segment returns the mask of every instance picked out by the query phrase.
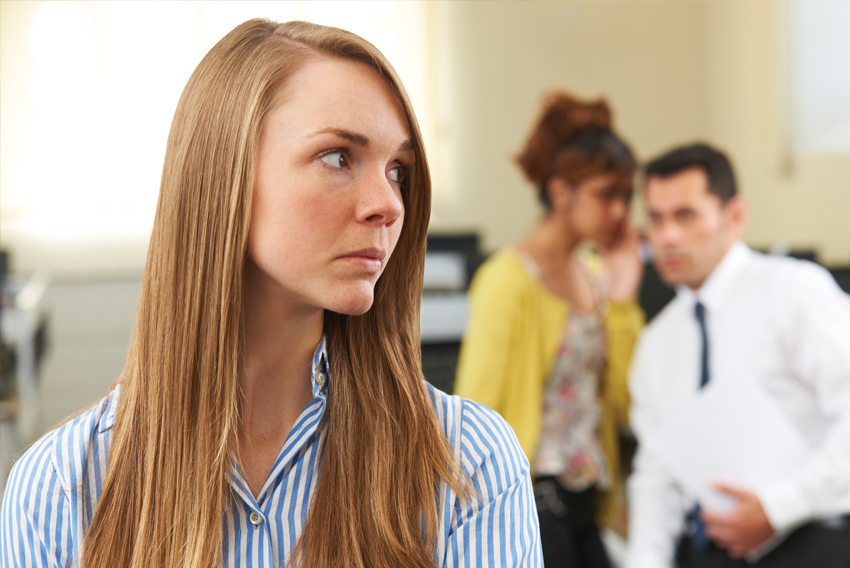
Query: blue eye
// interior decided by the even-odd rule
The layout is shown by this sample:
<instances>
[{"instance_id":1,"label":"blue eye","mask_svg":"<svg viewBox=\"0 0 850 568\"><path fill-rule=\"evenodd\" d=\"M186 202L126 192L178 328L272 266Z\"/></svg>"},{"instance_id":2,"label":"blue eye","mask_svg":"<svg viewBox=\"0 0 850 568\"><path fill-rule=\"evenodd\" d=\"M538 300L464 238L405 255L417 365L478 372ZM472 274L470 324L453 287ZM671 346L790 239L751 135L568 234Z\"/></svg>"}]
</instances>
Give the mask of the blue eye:
<instances>
[{"instance_id":1,"label":"blue eye","mask_svg":"<svg viewBox=\"0 0 850 568\"><path fill-rule=\"evenodd\" d=\"M343 152L339 151L334 151L319 157L322 161L336 168L345 169L349 167L349 162L347 158Z\"/></svg>"}]
</instances>

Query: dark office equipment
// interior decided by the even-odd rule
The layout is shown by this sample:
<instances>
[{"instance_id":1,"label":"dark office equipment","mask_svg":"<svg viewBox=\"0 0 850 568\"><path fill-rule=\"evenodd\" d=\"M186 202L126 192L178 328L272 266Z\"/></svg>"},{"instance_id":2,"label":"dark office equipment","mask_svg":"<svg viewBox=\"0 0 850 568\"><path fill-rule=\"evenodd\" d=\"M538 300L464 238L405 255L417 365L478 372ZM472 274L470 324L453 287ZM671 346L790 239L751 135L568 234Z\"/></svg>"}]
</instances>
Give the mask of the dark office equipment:
<instances>
[{"instance_id":1,"label":"dark office equipment","mask_svg":"<svg viewBox=\"0 0 850 568\"><path fill-rule=\"evenodd\" d=\"M831 268L830 271L838 284L846 293L850 294L850 266L846 267Z\"/></svg>"},{"instance_id":2,"label":"dark office equipment","mask_svg":"<svg viewBox=\"0 0 850 568\"><path fill-rule=\"evenodd\" d=\"M450 341L452 342L422 343L422 369L427 381L437 388L448 393L453 393L460 341Z\"/></svg>"},{"instance_id":3,"label":"dark office equipment","mask_svg":"<svg viewBox=\"0 0 850 568\"><path fill-rule=\"evenodd\" d=\"M466 279L467 287L474 273L481 264L486 259L486 255L482 255L479 248L479 238L477 234L473 233L460 233L456 234L429 234L427 237L427 252L457 252L462 254L466 261Z\"/></svg>"},{"instance_id":4,"label":"dark office equipment","mask_svg":"<svg viewBox=\"0 0 850 568\"><path fill-rule=\"evenodd\" d=\"M15 356L14 346L0 340L0 401L7 400L11 398L14 394L15 388L14 382ZM5 307L7 303L11 303L11 296L7 294L6 285L8 270L9 256L8 252L4 250L0 250L0 314ZM2 337L2 330L0 330L0 337Z\"/></svg>"},{"instance_id":5,"label":"dark office equipment","mask_svg":"<svg viewBox=\"0 0 850 568\"><path fill-rule=\"evenodd\" d=\"M817 262L817 253L813 250L792 250L787 253L787 256L798 259L805 260L812 262Z\"/></svg>"},{"instance_id":6,"label":"dark office equipment","mask_svg":"<svg viewBox=\"0 0 850 568\"><path fill-rule=\"evenodd\" d=\"M0 289L5 289L9 266L9 255L8 251L0 250Z\"/></svg>"},{"instance_id":7,"label":"dark office equipment","mask_svg":"<svg viewBox=\"0 0 850 568\"><path fill-rule=\"evenodd\" d=\"M653 319L675 296L675 290L663 282L651 261L644 264L644 272L639 293L639 304L645 313L647 323Z\"/></svg>"},{"instance_id":8,"label":"dark office equipment","mask_svg":"<svg viewBox=\"0 0 850 568\"><path fill-rule=\"evenodd\" d=\"M422 309L420 318L422 335L422 369L427 381L442 391L449 393L453 392L458 356L467 316L466 291L474 273L486 257L480 253L478 235L473 233L429 234L427 240L425 289L423 296ZM435 275L427 272L432 269L436 270ZM430 262L430 260L442 259L437 262Z\"/></svg>"},{"instance_id":9,"label":"dark office equipment","mask_svg":"<svg viewBox=\"0 0 850 568\"><path fill-rule=\"evenodd\" d=\"M465 329L468 315L468 304L465 292L453 293L429 294L423 295L420 319L421 331L422 369L427 381L439 389L449 393L453 392L456 369L461 340Z\"/></svg>"}]
</instances>

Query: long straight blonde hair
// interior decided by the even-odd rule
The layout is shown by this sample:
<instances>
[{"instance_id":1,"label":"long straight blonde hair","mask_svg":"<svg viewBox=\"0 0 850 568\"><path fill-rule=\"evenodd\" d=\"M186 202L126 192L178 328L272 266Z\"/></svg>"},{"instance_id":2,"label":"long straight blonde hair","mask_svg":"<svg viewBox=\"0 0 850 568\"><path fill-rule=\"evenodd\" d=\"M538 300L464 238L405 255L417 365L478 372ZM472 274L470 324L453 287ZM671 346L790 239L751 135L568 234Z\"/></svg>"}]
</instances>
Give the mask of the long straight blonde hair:
<instances>
[{"instance_id":1,"label":"long straight blonde hair","mask_svg":"<svg viewBox=\"0 0 850 568\"><path fill-rule=\"evenodd\" d=\"M110 447L107 477L82 546L81 567L156 568L221 566L223 562L223 523L233 497L228 481L240 422L241 397L237 371L241 355L243 275L260 129L268 113L282 103L287 80L308 61L323 57L361 61L374 69L392 86L406 112L416 160L403 193L405 218L398 244L377 284L373 309L358 317L326 312L324 320L332 377L323 428L321 474L291 564L306 567L432 567L439 516L436 506L439 484L445 482L460 495L470 495L451 448L439 425L422 382L418 319L430 198L430 178L422 141L410 102L393 68L373 45L347 31L307 23L249 20L231 31L205 56L188 81L176 109L168 141L160 193L131 347L122 379L120 401ZM323 536L334 535L332 546Z\"/></svg>"}]
</instances>

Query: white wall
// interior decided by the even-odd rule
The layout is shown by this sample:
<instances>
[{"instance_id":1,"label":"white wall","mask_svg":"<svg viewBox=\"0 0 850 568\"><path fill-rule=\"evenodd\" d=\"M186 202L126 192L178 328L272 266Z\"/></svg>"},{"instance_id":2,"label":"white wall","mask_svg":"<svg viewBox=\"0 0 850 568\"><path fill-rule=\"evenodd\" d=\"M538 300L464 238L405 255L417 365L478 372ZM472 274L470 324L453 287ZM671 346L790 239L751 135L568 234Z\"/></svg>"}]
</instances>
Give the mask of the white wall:
<instances>
[{"instance_id":1,"label":"white wall","mask_svg":"<svg viewBox=\"0 0 850 568\"><path fill-rule=\"evenodd\" d=\"M644 160L675 144L702 139L728 150L737 168L741 190L753 209L746 241L761 248L780 242L794 248L816 248L824 262L850 264L850 155L790 155L788 58L790 47L781 3L695 2L502 2L461 2L441 5L437 21L441 48L437 68L441 88L454 96L442 109L443 151L452 156L444 180L449 196L436 198L431 228L439 231L480 230L488 251L516 240L534 221L539 212L531 189L511 160L523 142L544 92L561 87L585 96L605 96L614 107L616 125Z\"/></svg>"},{"instance_id":2,"label":"white wall","mask_svg":"<svg viewBox=\"0 0 850 568\"><path fill-rule=\"evenodd\" d=\"M436 134L429 141L437 182L431 229L441 232L472 230L481 232L487 251L517 240L540 214L532 191L511 160L524 140L545 91L561 87L587 97L605 96L614 108L617 127L643 159L676 144L703 138L728 150L736 164L743 194L752 205L752 221L745 239L762 248L780 241L790 247L816 248L825 263L850 263L850 155L795 155L790 152L790 39L786 30L787 5L776 2L435 2L425 4L428 56L423 64L434 81L427 87L431 120L425 130ZM27 271L45 267L60 271L140 273L144 261L146 240L134 233L100 240L88 255L74 255L81 243L70 236L60 244L50 237L13 235L16 212L4 210L0 232L1 246L12 246L15 267ZM19 87L24 72L9 56L23 50L27 41L20 20L33 9L23 2L2 2L0 19L3 63L0 67L4 160L15 158L19 142L7 134L8 118L30 111L26 90ZM10 191L9 178L2 177L0 199Z\"/></svg>"}]
</instances>

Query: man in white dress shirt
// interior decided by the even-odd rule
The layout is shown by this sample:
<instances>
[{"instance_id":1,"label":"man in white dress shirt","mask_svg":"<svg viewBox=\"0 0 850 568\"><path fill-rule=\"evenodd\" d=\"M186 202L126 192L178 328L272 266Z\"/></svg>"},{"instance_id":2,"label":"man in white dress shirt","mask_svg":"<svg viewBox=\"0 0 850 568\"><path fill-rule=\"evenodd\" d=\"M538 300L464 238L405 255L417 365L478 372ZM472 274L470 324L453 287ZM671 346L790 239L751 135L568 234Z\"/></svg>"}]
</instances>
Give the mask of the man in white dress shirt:
<instances>
[{"instance_id":1,"label":"man in white dress shirt","mask_svg":"<svg viewBox=\"0 0 850 568\"><path fill-rule=\"evenodd\" d=\"M747 206L737 194L732 166L723 154L703 143L677 149L647 164L645 193L649 218L647 233L658 272L666 282L677 287L677 296L649 325L638 343L630 375L633 406L631 420L640 445L629 484L630 528L627 568L746 566L817 568L850 566L850 296L842 292L828 272L813 263L755 253L740 241L748 219ZM752 380L800 431L812 451L799 468L770 486L743 488L727 482L714 488L734 498L735 508L724 513L701 506L684 488L662 456L642 442L653 435L679 409L713 381L734 386L738 380ZM768 544L782 540L773 550L764 554ZM711 430L712 422L698 425Z\"/></svg>"}]
</instances>

